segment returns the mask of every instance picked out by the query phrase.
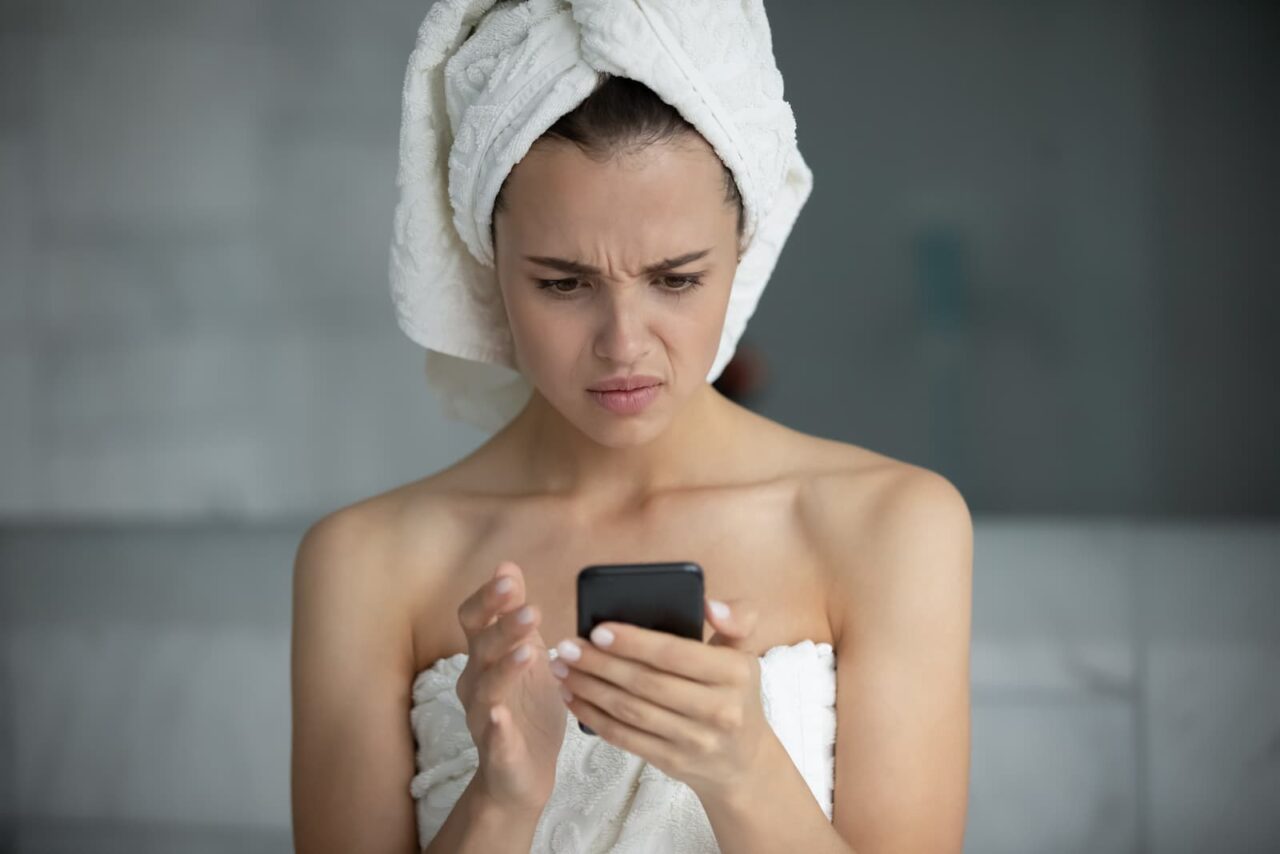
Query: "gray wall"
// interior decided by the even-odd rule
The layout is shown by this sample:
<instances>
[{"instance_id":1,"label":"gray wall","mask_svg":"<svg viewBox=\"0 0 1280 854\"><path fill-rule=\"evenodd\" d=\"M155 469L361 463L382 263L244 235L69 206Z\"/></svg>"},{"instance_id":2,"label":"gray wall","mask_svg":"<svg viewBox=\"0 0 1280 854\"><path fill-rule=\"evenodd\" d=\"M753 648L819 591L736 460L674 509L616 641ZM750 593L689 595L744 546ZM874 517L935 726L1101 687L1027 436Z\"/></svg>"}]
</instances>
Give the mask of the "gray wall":
<instances>
[{"instance_id":1,"label":"gray wall","mask_svg":"<svg viewBox=\"0 0 1280 854\"><path fill-rule=\"evenodd\" d=\"M816 187L743 342L764 354L771 376L757 407L778 421L937 469L959 485L977 516L973 652L974 742L968 852L1259 852L1276 850L1277 601L1280 380L1280 266L1270 248L1280 212L1276 94L1280 9L1274 2L769 2L775 45ZM443 418L421 381L422 352L395 328L386 278L402 74L426 2L321 0L0 0L0 851L287 851L288 585L292 552L305 525L322 513L450 464L486 437Z\"/></svg>"},{"instance_id":2,"label":"gray wall","mask_svg":"<svg viewBox=\"0 0 1280 854\"><path fill-rule=\"evenodd\" d=\"M772 381L757 404L771 418L941 470L981 512L1272 514L1280 510L1280 404L1276 404L1278 267L1268 241L1279 213L1274 98L1278 15L1272 3L1099 3L790 3L771 6L776 49L817 186L744 340L769 359ZM71 0L9 1L0 17L0 372L0 514L11 516L311 516L449 464L484 437L443 419L421 383L421 352L394 327L386 281L400 82L423 2Z\"/></svg>"},{"instance_id":3,"label":"gray wall","mask_svg":"<svg viewBox=\"0 0 1280 854\"><path fill-rule=\"evenodd\" d=\"M1152 408L1152 430L1150 455L1160 507L1185 513L1211 509L1276 514L1280 507L1280 456L1275 447L1280 430L1280 339L1280 256L1275 252L1280 213L1280 3L1178 3L1153 19L1150 40L1155 70L1152 101L1154 179L1151 185L1153 276L1160 296L1152 322L1158 331L1158 376Z\"/></svg>"}]
</instances>

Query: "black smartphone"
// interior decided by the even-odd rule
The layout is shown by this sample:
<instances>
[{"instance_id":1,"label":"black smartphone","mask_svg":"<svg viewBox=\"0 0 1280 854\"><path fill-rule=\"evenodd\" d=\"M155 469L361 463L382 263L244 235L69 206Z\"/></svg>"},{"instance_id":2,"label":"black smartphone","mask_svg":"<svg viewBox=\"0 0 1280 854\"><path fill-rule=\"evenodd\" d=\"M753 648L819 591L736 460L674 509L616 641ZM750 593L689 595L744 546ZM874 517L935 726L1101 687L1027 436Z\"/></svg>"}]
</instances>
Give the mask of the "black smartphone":
<instances>
[{"instance_id":1,"label":"black smartphone","mask_svg":"<svg viewBox=\"0 0 1280 854\"><path fill-rule=\"evenodd\" d=\"M601 622L621 622L702 641L704 621L704 580L702 568L695 562L678 562L590 565L579 571L577 582L577 628L579 637L588 640L591 630ZM579 720L580 731L592 735L597 734Z\"/></svg>"}]
</instances>

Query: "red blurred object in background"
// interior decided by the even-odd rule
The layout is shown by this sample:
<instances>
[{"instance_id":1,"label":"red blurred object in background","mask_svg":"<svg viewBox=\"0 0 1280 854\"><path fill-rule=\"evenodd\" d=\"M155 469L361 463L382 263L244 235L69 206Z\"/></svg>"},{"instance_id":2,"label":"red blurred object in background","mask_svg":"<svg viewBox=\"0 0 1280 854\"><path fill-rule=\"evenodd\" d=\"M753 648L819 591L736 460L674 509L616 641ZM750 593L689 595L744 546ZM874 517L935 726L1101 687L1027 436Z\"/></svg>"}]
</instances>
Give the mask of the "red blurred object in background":
<instances>
[{"instance_id":1,"label":"red blurred object in background","mask_svg":"<svg viewBox=\"0 0 1280 854\"><path fill-rule=\"evenodd\" d=\"M766 384L768 374L763 356L747 343L741 341L735 353L720 375L713 383L713 387L730 399L738 403L746 403L758 397Z\"/></svg>"}]
</instances>

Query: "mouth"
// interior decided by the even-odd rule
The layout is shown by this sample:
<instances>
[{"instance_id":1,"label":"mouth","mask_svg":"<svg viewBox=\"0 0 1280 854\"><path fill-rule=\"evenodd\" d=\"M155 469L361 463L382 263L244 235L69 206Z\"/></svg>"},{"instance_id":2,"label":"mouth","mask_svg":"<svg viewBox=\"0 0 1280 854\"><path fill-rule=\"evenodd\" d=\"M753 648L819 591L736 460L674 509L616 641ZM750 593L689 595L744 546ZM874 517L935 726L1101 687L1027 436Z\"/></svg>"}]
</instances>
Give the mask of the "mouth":
<instances>
[{"instance_id":1,"label":"mouth","mask_svg":"<svg viewBox=\"0 0 1280 854\"><path fill-rule=\"evenodd\" d=\"M588 389L594 400L608 411L618 415L632 415L640 413L650 405L657 397L662 384L658 382L629 389L605 390Z\"/></svg>"},{"instance_id":2,"label":"mouth","mask_svg":"<svg viewBox=\"0 0 1280 854\"><path fill-rule=\"evenodd\" d=\"M657 377L646 375L633 375L635 376L614 378L602 382L594 387L590 387L588 391L602 393L620 391L630 391L660 385L662 381Z\"/></svg>"}]
</instances>

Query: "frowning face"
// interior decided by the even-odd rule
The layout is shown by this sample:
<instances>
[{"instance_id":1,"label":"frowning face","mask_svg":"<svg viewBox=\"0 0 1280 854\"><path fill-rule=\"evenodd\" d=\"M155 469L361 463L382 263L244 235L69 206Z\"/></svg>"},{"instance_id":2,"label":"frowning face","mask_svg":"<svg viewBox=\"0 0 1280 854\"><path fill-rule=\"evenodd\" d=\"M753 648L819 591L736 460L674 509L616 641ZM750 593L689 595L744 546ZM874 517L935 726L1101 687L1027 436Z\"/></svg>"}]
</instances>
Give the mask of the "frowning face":
<instances>
[{"instance_id":1,"label":"frowning face","mask_svg":"<svg viewBox=\"0 0 1280 854\"><path fill-rule=\"evenodd\" d=\"M539 141L512 171L503 189L504 207L495 215L495 247L497 272L521 372L547 401L580 429L609 445L637 443L660 433L689 398L703 389L717 352L738 260L737 209L725 202L722 163L702 138L688 136L598 162L564 141ZM604 398L591 392L606 379L637 374L656 377L657 389L634 400Z\"/></svg>"}]
</instances>

